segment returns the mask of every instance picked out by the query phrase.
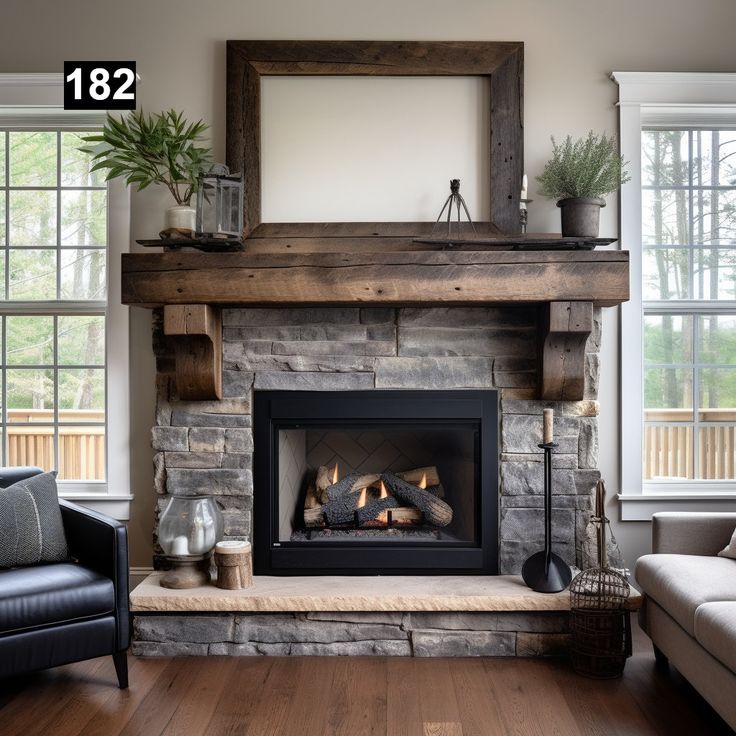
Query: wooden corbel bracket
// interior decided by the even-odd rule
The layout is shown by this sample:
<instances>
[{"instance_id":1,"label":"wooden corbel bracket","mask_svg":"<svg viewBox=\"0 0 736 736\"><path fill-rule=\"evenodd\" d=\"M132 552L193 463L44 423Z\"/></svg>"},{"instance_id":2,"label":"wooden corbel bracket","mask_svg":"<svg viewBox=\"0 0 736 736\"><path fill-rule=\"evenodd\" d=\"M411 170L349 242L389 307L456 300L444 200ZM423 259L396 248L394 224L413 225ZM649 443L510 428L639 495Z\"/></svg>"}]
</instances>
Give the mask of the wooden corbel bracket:
<instances>
[{"instance_id":1,"label":"wooden corbel bracket","mask_svg":"<svg viewBox=\"0 0 736 736\"><path fill-rule=\"evenodd\" d=\"M557 301L548 303L544 306L543 341L541 349L541 398L547 400L578 401L584 399L585 357L585 349L587 340L593 328L593 303L588 301Z\"/></svg>"},{"instance_id":2,"label":"wooden corbel bracket","mask_svg":"<svg viewBox=\"0 0 736 736\"><path fill-rule=\"evenodd\" d=\"M174 338L175 356L175 374L178 393L182 400L205 400L220 399L222 395L222 330L220 309L206 304L189 304L185 305L164 305L164 335Z\"/></svg>"}]
</instances>

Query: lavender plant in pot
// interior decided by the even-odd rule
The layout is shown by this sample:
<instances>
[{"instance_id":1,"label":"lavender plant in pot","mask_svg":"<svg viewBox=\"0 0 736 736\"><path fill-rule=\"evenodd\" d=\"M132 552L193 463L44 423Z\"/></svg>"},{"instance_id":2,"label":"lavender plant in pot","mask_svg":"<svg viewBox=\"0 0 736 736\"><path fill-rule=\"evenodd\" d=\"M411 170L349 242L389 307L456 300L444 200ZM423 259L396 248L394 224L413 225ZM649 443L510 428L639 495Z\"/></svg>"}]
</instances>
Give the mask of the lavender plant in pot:
<instances>
[{"instance_id":1,"label":"lavender plant in pot","mask_svg":"<svg viewBox=\"0 0 736 736\"><path fill-rule=\"evenodd\" d=\"M89 145L79 149L93 156L93 170L107 169L106 180L122 176L128 185L136 185L139 192L152 184L159 184L167 187L176 204L166 210L164 235L194 235L196 210L190 206L191 198L196 191L199 176L209 171L212 164L211 149L200 144L208 126L200 120L191 124L178 112L170 110L159 114L147 115L142 111L133 111L120 119L108 114L102 131L82 138Z\"/></svg>"},{"instance_id":2,"label":"lavender plant in pot","mask_svg":"<svg viewBox=\"0 0 736 736\"><path fill-rule=\"evenodd\" d=\"M561 228L563 237L597 238L599 233L600 209L605 206L604 197L620 188L630 177L625 169L628 165L618 153L615 137L602 134L597 136L591 130L587 137L574 140L568 135L564 143L559 146L552 137L553 153L537 180L540 185L540 194L558 200L557 205L561 210Z\"/></svg>"}]
</instances>

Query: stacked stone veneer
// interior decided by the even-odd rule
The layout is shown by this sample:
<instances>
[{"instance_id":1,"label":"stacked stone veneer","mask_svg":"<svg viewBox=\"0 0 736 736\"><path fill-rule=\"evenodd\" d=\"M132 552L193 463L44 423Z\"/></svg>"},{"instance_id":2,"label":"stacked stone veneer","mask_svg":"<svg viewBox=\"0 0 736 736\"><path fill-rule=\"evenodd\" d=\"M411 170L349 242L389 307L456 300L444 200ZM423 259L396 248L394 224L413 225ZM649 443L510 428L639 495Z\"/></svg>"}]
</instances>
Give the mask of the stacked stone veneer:
<instances>
[{"instance_id":1,"label":"stacked stone veneer","mask_svg":"<svg viewBox=\"0 0 736 736\"><path fill-rule=\"evenodd\" d=\"M569 648L568 615L561 613L496 613L427 612L411 613L389 612L314 612L287 614L195 614L184 617L179 615L136 614L134 622L134 654L153 656L204 655L312 655L463 656L542 656L562 654Z\"/></svg>"},{"instance_id":2,"label":"stacked stone veneer","mask_svg":"<svg viewBox=\"0 0 736 736\"><path fill-rule=\"evenodd\" d=\"M250 538L253 493L251 409L253 389L312 390L427 389L499 388L501 398L499 567L502 573L518 573L525 558L541 547L543 540L543 479L540 443L543 406L555 408L555 439L560 445L555 455L553 533L556 553L575 564L590 514L592 491L598 478L597 395L599 362L600 314L595 314L595 329L587 344L585 400L578 402L537 402L539 313L535 306L480 308L346 308L230 309L223 311L224 397L221 401L179 402L171 376L173 352L156 321L154 339L158 362L158 403L152 440L155 450L155 488L160 495L157 516L171 494L213 493L223 510L227 538Z\"/></svg>"}]
</instances>

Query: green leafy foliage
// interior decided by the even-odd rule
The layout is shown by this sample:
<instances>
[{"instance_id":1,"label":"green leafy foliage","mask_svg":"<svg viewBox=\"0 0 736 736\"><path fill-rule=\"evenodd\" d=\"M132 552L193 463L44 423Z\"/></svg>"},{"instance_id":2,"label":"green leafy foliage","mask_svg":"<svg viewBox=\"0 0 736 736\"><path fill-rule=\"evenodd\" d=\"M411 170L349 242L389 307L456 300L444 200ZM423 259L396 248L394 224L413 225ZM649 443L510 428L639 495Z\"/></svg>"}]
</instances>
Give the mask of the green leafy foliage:
<instances>
[{"instance_id":1,"label":"green leafy foliage","mask_svg":"<svg viewBox=\"0 0 736 736\"><path fill-rule=\"evenodd\" d=\"M618 153L615 138L603 134L599 136L590 131L587 137L574 140L568 135L563 144L558 145L552 136L553 153L542 173L537 179L541 187L539 192L544 196L557 199L582 197L591 198L599 198L619 189L622 184L628 182L630 177L624 168L628 165Z\"/></svg>"},{"instance_id":2,"label":"green leafy foliage","mask_svg":"<svg viewBox=\"0 0 736 736\"><path fill-rule=\"evenodd\" d=\"M136 185L139 192L152 184L166 185L178 205L189 205L192 196L196 189L198 176L211 168L211 148L198 145L208 127L202 120L190 124L174 109L159 114L147 115L142 111L134 111L119 119L109 114L101 133L83 137L84 141L95 145L79 148L82 152L92 156L94 164L91 171L107 170L106 180L123 176L127 184Z\"/></svg>"}]
</instances>

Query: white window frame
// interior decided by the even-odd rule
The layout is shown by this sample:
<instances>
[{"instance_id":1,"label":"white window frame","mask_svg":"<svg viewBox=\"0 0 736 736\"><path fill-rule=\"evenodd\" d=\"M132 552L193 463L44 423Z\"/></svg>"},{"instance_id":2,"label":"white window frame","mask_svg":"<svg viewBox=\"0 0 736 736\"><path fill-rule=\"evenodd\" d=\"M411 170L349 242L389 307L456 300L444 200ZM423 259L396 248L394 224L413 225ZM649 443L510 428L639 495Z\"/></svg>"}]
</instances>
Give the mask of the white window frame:
<instances>
[{"instance_id":1,"label":"white window frame","mask_svg":"<svg viewBox=\"0 0 736 736\"><path fill-rule=\"evenodd\" d=\"M619 495L621 520L650 520L653 513L668 510L691 511L733 511L736 505L736 484L732 481L709 481L687 480L656 483L643 481L643 348L641 172L641 131L646 124L701 125L734 125L736 121L736 73L612 72L611 79L619 85L620 147L624 159L630 162L631 180L622 186L620 198L621 214L620 237L621 247L630 251L630 300L622 305L620 325L620 374L621 396L620 442L621 452L621 491ZM730 302L697 302L693 304L703 311L709 307L716 311L734 305Z\"/></svg>"},{"instance_id":2,"label":"white window frame","mask_svg":"<svg viewBox=\"0 0 736 736\"><path fill-rule=\"evenodd\" d=\"M130 190L119 178L110 182L108 188L108 244L106 264L107 293L106 316L106 455L107 481L59 482L59 493L61 497L103 512L121 520L129 520L130 502L133 498L130 485L130 431L129 308L121 303L121 254L129 251L130 235ZM105 113L69 112L63 111L63 74L0 74L0 111L8 121L11 114L15 125L70 127L101 123ZM24 313L43 312L44 304L23 304Z\"/></svg>"}]
</instances>

